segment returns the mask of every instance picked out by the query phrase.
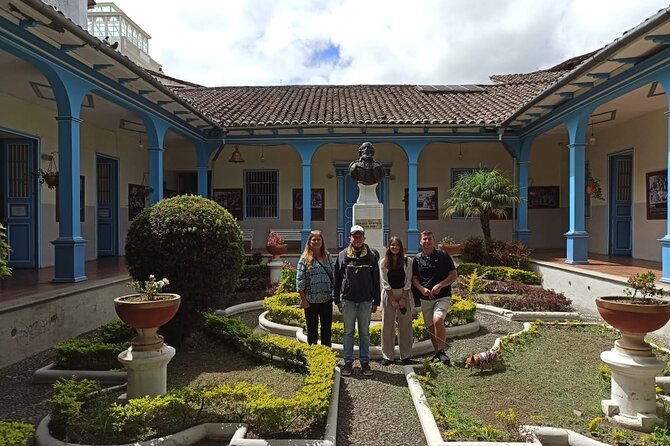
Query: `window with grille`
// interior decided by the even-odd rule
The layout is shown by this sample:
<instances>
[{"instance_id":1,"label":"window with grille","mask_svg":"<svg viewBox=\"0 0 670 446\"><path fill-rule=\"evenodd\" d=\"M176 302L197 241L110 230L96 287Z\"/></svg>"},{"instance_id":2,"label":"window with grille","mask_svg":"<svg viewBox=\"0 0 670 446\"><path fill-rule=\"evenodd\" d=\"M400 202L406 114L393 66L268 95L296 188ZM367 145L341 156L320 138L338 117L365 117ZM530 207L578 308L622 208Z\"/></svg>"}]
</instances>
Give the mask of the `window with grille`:
<instances>
[{"instance_id":1,"label":"window with grille","mask_svg":"<svg viewBox=\"0 0 670 446\"><path fill-rule=\"evenodd\" d=\"M245 205L244 209L245 215L245 219L252 218L278 218L278 204L279 200L278 193L278 170L249 170L244 172L244 197Z\"/></svg>"}]
</instances>

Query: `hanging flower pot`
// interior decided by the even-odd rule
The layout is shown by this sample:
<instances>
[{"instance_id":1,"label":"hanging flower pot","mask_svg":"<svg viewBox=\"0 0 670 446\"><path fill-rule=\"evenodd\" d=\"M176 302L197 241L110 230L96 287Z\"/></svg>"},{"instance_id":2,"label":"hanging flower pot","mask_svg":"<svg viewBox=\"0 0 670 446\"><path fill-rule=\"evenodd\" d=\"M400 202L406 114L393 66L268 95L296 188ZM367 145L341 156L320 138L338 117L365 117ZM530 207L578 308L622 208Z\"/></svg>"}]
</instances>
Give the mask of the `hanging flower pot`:
<instances>
[{"instance_id":1,"label":"hanging flower pot","mask_svg":"<svg viewBox=\"0 0 670 446\"><path fill-rule=\"evenodd\" d=\"M42 174L42 178L43 182L47 184L47 186L51 189L55 188L58 184L58 172L48 172Z\"/></svg>"}]
</instances>

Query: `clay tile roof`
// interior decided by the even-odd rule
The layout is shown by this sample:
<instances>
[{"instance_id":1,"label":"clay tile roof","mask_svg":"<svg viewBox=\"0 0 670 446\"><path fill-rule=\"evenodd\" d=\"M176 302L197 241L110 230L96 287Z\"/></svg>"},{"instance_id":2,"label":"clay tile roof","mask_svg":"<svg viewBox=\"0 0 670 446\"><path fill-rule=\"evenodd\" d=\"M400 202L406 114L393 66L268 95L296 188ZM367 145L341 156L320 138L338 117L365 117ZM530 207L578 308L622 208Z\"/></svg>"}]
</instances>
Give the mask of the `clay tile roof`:
<instances>
[{"instance_id":1,"label":"clay tile roof","mask_svg":"<svg viewBox=\"0 0 670 446\"><path fill-rule=\"evenodd\" d=\"M230 128L241 127L308 126L333 126L397 125L412 126L448 125L493 125L502 121L517 109L553 83L554 78L538 78L533 82L504 82L491 85L443 86L381 85L330 86L324 85L193 88L174 89L175 93L222 125Z\"/></svg>"}]
</instances>

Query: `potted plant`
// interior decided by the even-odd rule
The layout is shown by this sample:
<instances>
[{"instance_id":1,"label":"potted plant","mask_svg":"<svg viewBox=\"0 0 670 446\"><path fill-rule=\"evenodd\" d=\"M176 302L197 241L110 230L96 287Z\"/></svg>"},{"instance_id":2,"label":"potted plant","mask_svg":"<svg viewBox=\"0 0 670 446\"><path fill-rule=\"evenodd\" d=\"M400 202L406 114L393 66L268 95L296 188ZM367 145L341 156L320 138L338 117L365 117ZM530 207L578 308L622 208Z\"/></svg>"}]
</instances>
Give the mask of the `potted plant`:
<instances>
[{"instance_id":1,"label":"potted plant","mask_svg":"<svg viewBox=\"0 0 670 446\"><path fill-rule=\"evenodd\" d=\"M596 199L604 200L602 193L602 189L600 183L598 179L592 176L589 166L587 164L586 173L586 181L585 192L589 195Z\"/></svg>"},{"instance_id":2,"label":"potted plant","mask_svg":"<svg viewBox=\"0 0 670 446\"><path fill-rule=\"evenodd\" d=\"M130 327L135 328L138 334L132 341L132 348L137 351L147 351L160 349L163 345L163 337L157 334L158 328L171 320L178 311L181 299L180 295L169 293L161 293L162 289L169 284L168 279L164 278L157 281L153 273L147 281L131 281L128 285L133 288L137 293L115 298L114 302L115 310L119 318Z\"/></svg>"},{"instance_id":3,"label":"potted plant","mask_svg":"<svg viewBox=\"0 0 670 446\"><path fill-rule=\"evenodd\" d=\"M438 246L442 251L446 252L451 256L460 255L462 251L462 244L456 242L450 235L445 235L439 242Z\"/></svg>"},{"instance_id":4,"label":"potted plant","mask_svg":"<svg viewBox=\"0 0 670 446\"><path fill-rule=\"evenodd\" d=\"M58 184L58 172L54 171L49 168L46 170L40 168L36 172L37 175L39 175L39 180L40 184L46 183L49 188L51 189L55 188Z\"/></svg>"},{"instance_id":5,"label":"potted plant","mask_svg":"<svg viewBox=\"0 0 670 446\"><path fill-rule=\"evenodd\" d=\"M270 231L267 239L266 248L269 253L275 257L280 256L288 251L288 245L284 243L283 236L275 231Z\"/></svg>"},{"instance_id":6,"label":"potted plant","mask_svg":"<svg viewBox=\"0 0 670 446\"><path fill-rule=\"evenodd\" d=\"M670 301L654 298L654 296L661 296L666 294L663 290L655 286L655 274L651 271L644 273L639 273L627 279L628 288L624 290L625 296L614 296L598 297L595 303L602 318L608 323L621 332L622 339L615 342L616 347L626 353L641 356L652 356L651 346L644 341L646 334L661 328L670 320Z\"/></svg>"}]
</instances>

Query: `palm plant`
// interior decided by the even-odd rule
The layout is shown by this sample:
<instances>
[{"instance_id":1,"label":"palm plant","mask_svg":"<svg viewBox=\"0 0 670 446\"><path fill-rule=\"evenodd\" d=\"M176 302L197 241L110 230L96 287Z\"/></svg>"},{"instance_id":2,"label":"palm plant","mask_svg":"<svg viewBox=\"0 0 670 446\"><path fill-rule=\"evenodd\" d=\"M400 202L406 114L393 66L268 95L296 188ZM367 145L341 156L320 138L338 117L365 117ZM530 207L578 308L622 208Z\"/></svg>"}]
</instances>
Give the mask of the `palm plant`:
<instances>
[{"instance_id":1,"label":"palm plant","mask_svg":"<svg viewBox=\"0 0 670 446\"><path fill-rule=\"evenodd\" d=\"M486 246L491 238L490 221L492 217L504 218L506 214L506 208L517 204L521 201L516 187L503 173L496 169L490 170L480 170L462 174L456 182L444 204L446 208L443 214L447 217L457 214L462 214L467 217L479 217L481 226Z\"/></svg>"}]
</instances>

